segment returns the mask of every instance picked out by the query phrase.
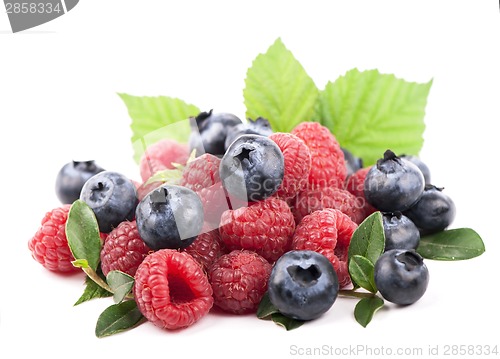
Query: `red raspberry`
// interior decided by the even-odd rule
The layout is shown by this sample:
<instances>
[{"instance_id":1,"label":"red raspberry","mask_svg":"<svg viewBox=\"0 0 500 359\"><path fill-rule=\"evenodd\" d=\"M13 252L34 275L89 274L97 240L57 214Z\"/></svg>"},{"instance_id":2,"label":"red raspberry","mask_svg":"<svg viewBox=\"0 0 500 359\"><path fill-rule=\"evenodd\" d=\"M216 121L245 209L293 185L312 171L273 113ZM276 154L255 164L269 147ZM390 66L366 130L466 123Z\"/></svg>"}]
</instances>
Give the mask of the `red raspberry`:
<instances>
[{"instance_id":1,"label":"red raspberry","mask_svg":"<svg viewBox=\"0 0 500 359\"><path fill-rule=\"evenodd\" d=\"M293 197L307 186L309 174L311 167L311 155L308 146L298 137L290 133L275 133L269 136L278 146L283 153L285 168L283 181L276 194L279 198L287 199Z\"/></svg>"},{"instance_id":2,"label":"red raspberry","mask_svg":"<svg viewBox=\"0 0 500 359\"><path fill-rule=\"evenodd\" d=\"M273 262L289 249L290 243L295 227L295 223L292 212L285 201L272 197L263 201L257 202L248 207L242 207L235 210L229 210L224 212L221 219L220 233L222 239L228 250L241 249L248 249L256 252L269 261Z\"/></svg>"},{"instance_id":3,"label":"red raspberry","mask_svg":"<svg viewBox=\"0 0 500 359\"><path fill-rule=\"evenodd\" d=\"M188 253L202 266L206 272L210 267L222 254L223 249L221 245L221 240L220 235L218 229L208 230L209 226L205 225L201 233L191 245L187 247L184 251Z\"/></svg>"},{"instance_id":4,"label":"red raspberry","mask_svg":"<svg viewBox=\"0 0 500 359\"><path fill-rule=\"evenodd\" d=\"M203 206L204 212L204 220L209 223L214 227L212 228L218 228L220 223L222 214L230 208L228 202L225 191L223 187L221 181L209 187L200 189L196 192L200 198Z\"/></svg>"},{"instance_id":5,"label":"red raspberry","mask_svg":"<svg viewBox=\"0 0 500 359\"><path fill-rule=\"evenodd\" d=\"M349 217L338 210L334 209L325 209L316 211L309 215L305 216L297 227L292 242L292 249L301 250L312 250L324 255L328 258L333 265L339 280L339 284L341 288L350 284L350 278L347 265L349 244L353 233L358 226Z\"/></svg>"},{"instance_id":6,"label":"red raspberry","mask_svg":"<svg viewBox=\"0 0 500 359\"><path fill-rule=\"evenodd\" d=\"M81 270L71 265L74 258L70 250L65 232L65 227L69 210L72 205L64 205L45 214L41 222L41 226L33 237L28 241L28 247L31 252L34 259L40 263L46 268L52 271L59 272L75 272Z\"/></svg>"},{"instance_id":7,"label":"red raspberry","mask_svg":"<svg viewBox=\"0 0 500 359\"><path fill-rule=\"evenodd\" d=\"M363 202L347 191L339 188L331 187L323 187L325 188L311 189L307 189L299 193L292 203L293 207L292 211L294 215L297 224L301 221L303 217L317 210L328 208L332 208L337 209L349 216L355 223L360 224L365 218L363 206Z\"/></svg>"},{"instance_id":8,"label":"red raspberry","mask_svg":"<svg viewBox=\"0 0 500 359\"><path fill-rule=\"evenodd\" d=\"M367 202L364 193L364 185L365 179L368 173L372 166L360 169L347 178L345 186L346 190L358 198L362 205L364 212L364 216L365 218L376 211L374 207Z\"/></svg>"},{"instance_id":9,"label":"red raspberry","mask_svg":"<svg viewBox=\"0 0 500 359\"><path fill-rule=\"evenodd\" d=\"M267 289L267 285L272 267L263 257L252 251L244 250L235 250L227 254L223 255L214 263L209 272L209 279L212 287L214 299L214 304L225 311L236 314L240 314L256 312L261 300Z\"/></svg>"},{"instance_id":10,"label":"red raspberry","mask_svg":"<svg viewBox=\"0 0 500 359\"><path fill-rule=\"evenodd\" d=\"M166 169L173 169L172 163L186 164L189 154L188 146L169 139L165 139L157 142L147 147L147 148L140 161L140 171L141 177L144 182L157 172Z\"/></svg>"},{"instance_id":11,"label":"red raspberry","mask_svg":"<svg viewBox=\"0 0 500 359\"><path fill-rule=\"evenodd\" d=\"M180 183L182 185L195 191L212 186L220 181L219 172L219 167L221 160L217 157L209 153L205 153L194 160L188 163L184 169Z\"/></svg>"},{"instance_id":12,"label":"red raspberry","mask_svg":"<svg viewBox=\"0 0 500 359\"><path fill-rule=\"evenodd\" d=\"M337 140L327 128L316 122L302 122L293 129L292 133L302 139L310 149L312 163L309 178L309 183L313 188L322 187L335 187L342 188L346 179L347 169L346 170L344 155Z\"/></svg>"},{"instance_id":13,"label":"red raspberry","mask_svg":"<svg viewBox=\"0 0 500 359\"><path fill-rule=\"evenodd\" d=\"M128 274L134 276L139 265L148 254L150 250L139 236L135 220L131 222L125 221L120 224L110 232L104 243L101 253L101 265L104 276L111 271L118 270Z\"/></svg>"},{"instance_id":14,"label":"red raspberry","mask_svg":"<svg viewBox=\"0 0 500 359\"><path fill-rule=\"evenodd\" d=\"M147 256L139 266L135 274L134 295L139 309L145 317L159 327L167 329L178 329L190 326L207 314L213 305L212 289L206 276L201 267L192 256L187 253L169 249L161 249Z\"/></svg>"}]
</instances>

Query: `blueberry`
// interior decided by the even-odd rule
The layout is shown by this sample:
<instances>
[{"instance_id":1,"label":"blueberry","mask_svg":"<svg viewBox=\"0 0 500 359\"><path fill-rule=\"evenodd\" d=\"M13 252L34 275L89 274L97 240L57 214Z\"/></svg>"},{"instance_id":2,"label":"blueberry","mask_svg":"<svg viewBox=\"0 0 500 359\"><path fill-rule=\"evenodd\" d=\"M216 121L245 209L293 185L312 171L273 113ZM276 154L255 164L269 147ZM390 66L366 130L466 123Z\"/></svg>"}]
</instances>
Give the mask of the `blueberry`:
<instances>
[{"instance_id":1,"label":"blueberry","mask_svg":"<svg viewBox=\"0 0 500 359\"><path fill-rule=\"evenodd\" d=\"M275 142L266 137L258 135L242 135L235 140L227 150L220 163L219 171L223 186L231 196L252 202L264 199L274 194L282 183L284 174L284 158L282 152Z\"/></svg>"},{"instance_id":2,"label":"blueberry","mask_svg":"<svg viewBox=\"0 0 500 359\"><path fill-rule=\"evenodd\" d=\"M372 166L367 175L364 184L364 192L366 200L374 207L381 211L387 212L404 211L412 206L419 199L423 192L425 184L423 175L416 165L397 156L392 151L388 150L384 154L383 158L378 160L375 166Z\"/></svg>"},{"instance_id":3,"label":"blueberry","mask_svg":"<svg viewBox=\"0 0 500 359\"><path fill-rule=\"evenodd\" d=\"M376 262L374 271L375 275L375 283L380 293L386 300L399 305L409 305L419 300L424 294L428 286L429 276L428 270L421 256L413 250L409 250L393 249L382 254Z\"/></svg>"},{"instance_id":4,"label":"blueberry","mask_svg":"<svg viewBox=\"0 0 500 359\"><path fill-rule=\"evenodd\" d=\"M82 188L86 181L94 175L105 170L99 166L92 160L89 161L73 161L64 165L57 174L55 188L56 194L61 203L66 204L71 204L78 199L79 199Z\"/></svg>"},{"instance_id":5,"label":"blueberry","mask_svg":"<svg viewBox=\"0 0 500 359\"><path fill-rule=\"evenodd\" d=\"M439 188L432 185L426 185L424 192L418 202L407 211L405 213L415 224L420 230L422 234L429 234L441 231L448 227L454 220L456 213L456 208L454 203L449 196L442 192L443 188Z\"/></svg>"},{"instance_id":6,"label":"blueberry","mask_svg":"<svg viewBox=\"0 0 500 359\"><path fill-rule=\"evenodd\" d=\"M338 295L339 289L339 285L337 275L330 261L323 254L308 250L292 250L280 257L274 265L269 278L268 287L268 293L271 303L284 315L288 317L300 320L311 320L317 318L329 310L334 303Z\"/></svg>"},{"instance_id":7,"label":"blueberry","mask_svg":"<svg viewBox=\"0 0 500 359\"><path fill-rule=\"evenodd\" d=\"M197 194L193 191L185 187L173 185L162 185L145 196L138 205L136 211L136 218L137 228L140 236L149 248L154 250L165 249L178 249L185 248L194 242L202 229L204 219L202 202Z\"/></svg>"},{"instance_id":8,"label":"blueberry","mask_svg":"<svg viewBox=\"0 0 500 359\"><path fill-rule=\"evenodd\" d=\"M420 240L420 234L418 229L414 223L406 216L399 212L391 213L393 212L385 212L383 215L383 224L385 236L385 252L394 249L404 249L408 250L417 248Z\"/></svg>"},{"instance_id":9,"label":"blueberry","mask_svg":"<svg viewBox=\"0 0 500 359\"><path fill-rule=\"evenodd\" d=\"M273 133L271 126L268 120L259 116L255 121L249 118L247 123L242 123L231 128L228 131L225 143L225 148L227 149L235 139L244 134L253 134L260 135L268 137Z\"/></svg>"},{"instance_id":10,"label":"blueberry","mask_svg":"<svg viewBox=\"0 0 500 359\"><path fill-rule=\"evenodd\" d=\"M348 150L344 148L341 147L342 152L343 150L346 166L347 172L347 176L349 176L360 169L363 168L363 163L362 159L355 156Z\"/></svg>"},{"instance_id":11,"label":"blueberry","mask_svg":"<svg viewBox=\"0 0 500 359\"><path fill-rule=\"evenodd\" d=\"M227 134L230 129L242 123L242 121L235 115L228 113L215 113L211 110L208 112L202 112L196 117L191 119L191 134L189 140L190 153L195 148L197 157L205 153L209 153L218 156L223 156L225 152L225 143Z\"/></svg>"},{"instance_id":12,"label":"blueberry","mask_svg":"<svg viewBox=\"0 0 500 359\"><path fill-rule=\"evenodd\" d=\"M90 206L94 212L101 232L108 233L119 224L125 220L133 220L137 203L136 187L127 177L119 173L110 171L103 171L90 178L84 185L80 194L80 198Z\"/></svg>"},{"instance_id":13,"label":"blueberry","mask_svg":"<svg viewBox=\"0 0 500 359\"><path fill-rule=\"evenodd\" d=\"M431 175L429 167L418 157L413 155L401 155L400 157L411 162L417 166L421 171L423 175L425 180L425 184L430 184L431 182Z\"/></svg>"}]
</instances>

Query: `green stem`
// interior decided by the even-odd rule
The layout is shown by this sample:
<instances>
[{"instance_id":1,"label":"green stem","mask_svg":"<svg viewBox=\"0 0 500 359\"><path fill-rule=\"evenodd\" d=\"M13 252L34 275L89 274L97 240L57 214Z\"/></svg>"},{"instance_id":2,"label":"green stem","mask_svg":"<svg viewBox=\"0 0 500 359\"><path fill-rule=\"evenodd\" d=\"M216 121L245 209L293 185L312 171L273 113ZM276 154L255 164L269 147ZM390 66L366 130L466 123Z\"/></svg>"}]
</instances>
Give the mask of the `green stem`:
<instances>
[{"instance_id":1,"label":"green stem","mask_svg":"<svg viewBox=\"0 0 500 359\"><path fill-rule=\"evenodd\" d=\"M340 296L355 298L371 298L375 296L376 295L372 293L362 292L358 292L354 290L340 290L339 293Z\"/></svg>"},{"instance_id":2,"label":"green stem","mask_svg":"<svg viewBox=\"0 0 500 359\"><path fill-rule=\"evenodd\" d=\"M89 267L81 267L81 268L87 275L90 278L98 285L102 288L111 293L114 294L114 292L110 286L91 268ZM130 299L134 299L134 297L132 293L128 293L125 298Z\"/></svg>"}]
</instances>

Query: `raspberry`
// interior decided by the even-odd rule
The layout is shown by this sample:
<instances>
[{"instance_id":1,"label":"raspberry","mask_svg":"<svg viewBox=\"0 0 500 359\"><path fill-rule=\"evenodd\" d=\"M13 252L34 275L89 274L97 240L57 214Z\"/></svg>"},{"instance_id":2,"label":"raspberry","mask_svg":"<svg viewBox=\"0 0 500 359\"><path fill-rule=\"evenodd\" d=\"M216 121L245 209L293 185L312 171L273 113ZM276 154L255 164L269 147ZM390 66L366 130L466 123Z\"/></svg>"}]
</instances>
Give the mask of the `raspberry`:
<instances>
[{"instance_id":1,"label":"raspberry","mask_svg":"<svg viewBox=\"0 0 500 359\"><path fill-rule=\"evenodd\" d=\"M334 136L327 128L316 122L302 122L293 129L292 133L303 140L309 148L311 155L311 168L308 180L310 185L314 188L321 187L335 187L342 188L346 178L347 171L344 156L339 144Z\"/></svg>"},{"instance_id":2,"label":"raspberry","mask_svg":"<svg viewBox=\"0 0 500 359\"><path fill-rule=\"evenodd\" d=\"M205 225L201 233L191 245L185 248L185 252L189 253L203 268L206 272L214 262L221 256L223 248L222 249L220 235L218 229L216 229L209 231L207 230L209 226Z\"/></svg>"},{"instance_id":3,"label":"raspberry","mask_svg":"<svg viewBox=\"0 0 500 359\"><path fill-rule=\"evenodd\" d=\"M28 241L28 247L31 252L34 259L40 263L46 268L52 271L59 272L75 272L80 270L72 265L74 258L70 250L65 233L65 227L70 207L70 205L64 205L45 214L41 222L41 226L33 237Z\"/></svg>"},{"instance_id":4,"label":"raspberry","mask_svg":"<svg viewBox=\"0 0 500 359\"><path fill-rule=\"evenodd\" d=\"M188 163L184 169L180 183L180 185L187 187L195 191L209 187L220 181L219 172L219 167L221 160L217 157L208 153L206 153Z\"/></svg>"},{"instance_id":5,"label":"raspberry","mask_svg":"<svg viewBox=\"0 0 500 359\"><path fill-rule=\"evenodd\" d=\"M145 182L140 185L137 189L137 195L138 201L140 201L149 193L153 190L164 184L164 182L160 181L155 181L148 184L146 180Z\"/></svg>"},{"instance_id":6,"label":"raspberry","mask_svg":"<svg viewBox=\"0 0 500 359\"><path fill-rule=\"evenodd\" d=\"M350 284L350 278L347 265L349 244L353 233L358 226L346 215L336 209L326 209L317 211L309 215L305 216L297 227L292 242L292 249L303 250L312 250L324 255L328 258L333 265L339 280L339 284L341 288Z\"/></svg>"},{"instance_id":7,"label":"raspberry","mask_svg":"<svg viewBox=\"0 0 500 359\"><path fill-rule=\"evenodd\" d=\"M350 217L355 223L360 224L365 218L363 206L363 202L359 199L347 191L339 188L331 187L323 187L325 188L311 189L307 189L299 193L293 202L293 213L297 224L301 221L303 217L317 210L320 210L326 208L332 208L337 209Z\"/></svg>"},{"instance_id":8,"label":"raspberry","mask_svg":"<svg viewBox=\"0 0 500 359\"><path fill-rule=\"evenodd\" d=\"M257 202L248 207L242 207L235 210L227 210L222 214L220 230L221 237L228 250L241 249L253 250L272 263L279 258L282 254L288 250L295 227L295 223L292 212L285 201L272 197L263 201Z\"/></svg>"},{"instance_id":9,"label":"raspberry","mask_svg":"<svg viewBox=\"0 0 500 359\"><path fill-rule=\"evenodd\" d=\"M215 305L225 311L236 314L252 313L256 311L262 298L266 291L268 280L273 267L263 257L252 251L244 250L235 250L227 254L223 255L214 263L209 272L209 279L212 287Z\"/></svg>"},{"instance_id":10,"label":"raspberry","mask_svg":"<svg viewBox=\"0 0 500 359\"><path fill-rule=\"evenodd\" d=\"M104 243L101 253L101 265L104 276L114 270L118 270L128 274L134 276L138 266L144 259L150 251L139 235L135 221L130 222L124 221L111 231Z\"/></svg>"},{"instance_id":11,"label":"raspberry","mask_svg":"<svg viewBox=\"0 0 500 359\"><path fill-rule=\"evenodd\" d=\"M212 289L206 276L201 267L192 256L187 253L169 249L161 249L147 256L139 266L135 274L134 295L139 309L144 316L156 326L167 329L178 329L190 326L207 314L213 305Z\"/></svg>"},{"instance_id":12,"label":"raspberry","mask_svg":"<svg viewBox=\"0 0 500 359\"><path fill-rule=\"evenodd\" d=\"M363 208L364 212L364 216L366 217L375 212L377 210L367 202L364 193L364 182L366 177L368 173L372 166L364 168L357 171L347 178L345 186L346 190L358 198Z\"/></svg>"},{"instance_id":13,"label":"raspberry","mask_svg":"<svg viewBox=\"0 0 500 359\"><path fill-rule=\"evenodd\" d=\"M196 192L200 198L203 206L204 212L204 220L209 223L214 227L211 228L218 228L220 223L223 212L229 209L228 200L224 189L221 182L219 182L209 187L203 188Z\"/></svg>"},{"instance_id":14,"label":"raspberry","mask_svg":"<svg viewBox=\"0 0 500 359\"><path fill-rule=\"evenodd\" d=\"M290 133L275 133L269 136L279 147L283 154L285 167L283 181L276 194L278 197L286 199L295 196L296 193L304 189L308 183L308 178L311 167L311 155L308 146L298 137Z\"/></svg>"},{"instance_id":15,"label":"raspberry","mask_svg":"<svg viewBox=\"0 0 500 359\"><path fill-rule=\"evenodd\" d=\"M173 140L165 139L148 146L140 161L140 172L142 180L145 181L157 172L166 169L173 169L172 163L186 164L189 155L189 151L187 145L179 143Z\"/></svg>"}]
</instances>

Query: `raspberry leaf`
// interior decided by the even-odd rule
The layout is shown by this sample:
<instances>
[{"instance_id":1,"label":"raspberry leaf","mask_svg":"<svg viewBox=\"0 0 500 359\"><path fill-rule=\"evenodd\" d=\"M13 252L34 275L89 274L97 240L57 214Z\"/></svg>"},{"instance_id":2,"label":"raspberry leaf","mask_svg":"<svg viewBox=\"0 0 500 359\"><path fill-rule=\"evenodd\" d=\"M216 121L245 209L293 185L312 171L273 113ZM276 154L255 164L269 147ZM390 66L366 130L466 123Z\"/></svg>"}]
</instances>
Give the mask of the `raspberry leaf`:
<instances>
[{"instance_id":1,"label":"raspberry leaf","mask_svg":"<svg viewBox=\"0 0 500 359\"><path fill-rule=\"evenodd\" d=\"M134 278L126 273L116 270L108 273L106 277L107 282L110 287L114 293L113 298L116 303L122 302L131 291L133 287L134 283Z\"/></svg>"},{"instance_id":2,"label":"raspberry leaf","mask_svg":"<svg viewBox=\"0 0 500 359\"><path fill-rule=\"evenodd\" d=\"M381 212L377 211L372 214L363 221L354 232L349 247L348 254L349 262L356 255L364 257L374 265L384 250L385 244L385 237Z\"/></svg>"},{"instance_id":3,"label":"raspberry leaf","mask_svg":"<svg viewBox=\"0 0 500 359\"><path fill-rule=\"evenodd\" d=\"M74 305L75 306L95 298L100 298L109 297L113 295L113 294L109 292L100 286L90 278L91 277L86 276L85 281L85 288L83 293Z\"/></svg>"},{"instance_id":4,"label":"raspberry leaf","mask_svg":"<svg viewBox=\"0 0 500 359\"><path fill-rule=\"evenodd\" d=\"M316 111L317 118L322 124L330 129L342 146L361 158L366 166L374 164L379 157L388 147L397 153L418 155L423 143L423 134L425 129L424 118L427 99L433 80L426 83L409 82L389 74L382 74L377 70L361 71L353 68L334 82L329 82L319 96Z\"/></svg>"},{"instance_id":5,"label":"raspberry leaf","mask_svg":"<svg viewBox=\"0 0 500 359\"><path fill-rule=\"evenodd\" d=\"M162 139L168 138L182 142L187 142L190 134L190 130L189 117L198 115L200 111L196 106L187 103L180 99L164 96L153 97L143 96L134 96L123 93L118 94L125 104L132 120L131 127L133 134L131 139L134 151L134 158L138 164L141 157L144 152L146 147Z\"/></svg>"},{"instance_id":6,"label":"raspberry leaf","mask_svg":"<svg viewBox=\"0 0 500 359\"><path fill-rule=\"evenodd\" d=\"M349 262L349 273L353 282L357 285L373 293L377 293L377 290L374 279L374 265L371 261L364 257L359 255L354 255Z\"/></svg>"},{"instance_id":7,"label":"raspberry leaf","mask_svg":"<svg viewBox=\"0 0 500 359\"><path fill-rule=\"evenodd\" d=\"M144 321L144 317L139 310L134 300L128 300L120 303L112 305L103 311L99 317L96 325L95 334L98 338L112 335L132 328L140 324Z\"/></svg>"},{"instance_id":8,"label":"raspberry leaf","mask_svg":"<svg viewBox=\"0 0 500 359\"><path fill-rule=\"evenodd\" d=\"M247 72L245 82L245 88L243 92L245 105L247 109L246 116L253 119L263 117L267 119L275 132L290 132L299 122L312 120L314 113L314 108L318 95L318 90L315 84L295 57L285 46L279 37L269 48L265 54L258 55Z\"/></svg>"},{"instance_id":9,"label":"raspberry leaf","mask_svg":"<svg viewBox=\"0 0 500 359\"><path fill-rule=\"evenodd\" d=\"M272 314L279 313L279 311L270 301L268 293L266 292L261 300L256 314L259 319L265 319L272 315Z\"/></svg>"},{"instance_id":10,"label":"raspberry leaf","mask_svg":"<svg viewBox=\"0 0 500 359\"><path fill-rule=\"evenodd\" d=\"M372 296L374 297L369 297L361 299L357 304L354 311L354 315L357 322L365 328L371 321L376 311L383 307L384 303L383 299L377 296Z\"/></svg>"},{"instance_id":11,"label":"raspberry leaf","mask_svg":"<svg viewBox=\"0 0 500 359\"><path fill-rule=\"evenodd\" d=\"M470 228L459 228L457 229L446 230L434 234L425 236L421 238L417 251L421 256L428 259L450 261L470 259L479 256L485 252L485 246L479 234Z\"/></svg>"},{"instance_id":12,"label":"raspberry leaf","mask_svg":"<svg viewBox=\"0 0 500 359\"><path fill-rule=\"evenodd\" d=\"M76 265L85 268L89 267L95 272L100 261L101 242L98 224L93 211L83 200L77 200L72 204L69 212L65 230L70 249L75 259Z\"/></svg>"}]
</instances>

